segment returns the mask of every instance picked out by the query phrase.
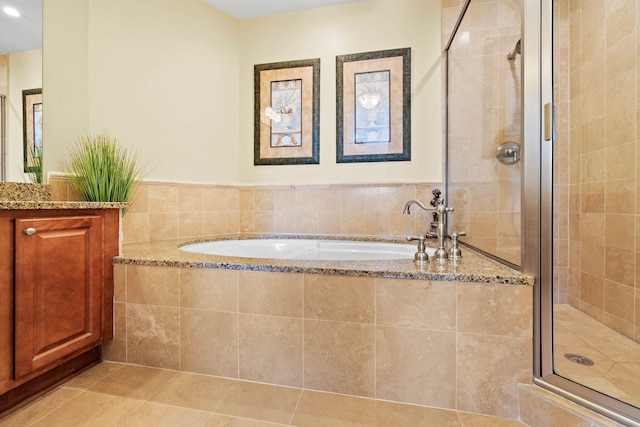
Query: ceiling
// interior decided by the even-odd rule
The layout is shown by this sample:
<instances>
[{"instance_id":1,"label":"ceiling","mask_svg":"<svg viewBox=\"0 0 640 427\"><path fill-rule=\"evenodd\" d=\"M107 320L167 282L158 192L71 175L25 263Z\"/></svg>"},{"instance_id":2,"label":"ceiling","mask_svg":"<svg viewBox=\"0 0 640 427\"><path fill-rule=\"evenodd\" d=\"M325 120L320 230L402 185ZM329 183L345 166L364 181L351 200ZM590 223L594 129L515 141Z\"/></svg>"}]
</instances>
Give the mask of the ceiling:
<instances>
[{"instance_id":1,"label":"ceiling","mask_svg":"<svg viewBox=\"0 0 640 427\"><path fill-rule=\"evenodd\" d=\"M4 54L38 49L42 48L42 0L0 0L0 54ZM202 0L206 3L238 19L245 19L305 9L309 9L347 3L357 2L362 0L235 0ZM12 17L2 12L3 8L8 6L13 7L21 13L21 17Z\"/></svg>"},{"instance_id":2,"label":"ceiling","mask_svg":"<svg viewBox=\"0 0 640 427\"><path fill-rule=\"evenodd\" d=\"M0 0L0 54L11 53L39 49L42 47L42 0ZM9 6L16 9L21 13L21 17L13 17L5 14L2 9Z\"/></svg>"},{"instance_id":3,"label":"ceiling","mask_svg":"<svg viewBox=\"0 0 640 427\"><path fill-rule=\"evenodd\" d=\"M228 14L238 19L245 19L299 10L316 8L341 4L357 2L362 0L203 0L203 1Z\"/></svg>"}]
</instances>

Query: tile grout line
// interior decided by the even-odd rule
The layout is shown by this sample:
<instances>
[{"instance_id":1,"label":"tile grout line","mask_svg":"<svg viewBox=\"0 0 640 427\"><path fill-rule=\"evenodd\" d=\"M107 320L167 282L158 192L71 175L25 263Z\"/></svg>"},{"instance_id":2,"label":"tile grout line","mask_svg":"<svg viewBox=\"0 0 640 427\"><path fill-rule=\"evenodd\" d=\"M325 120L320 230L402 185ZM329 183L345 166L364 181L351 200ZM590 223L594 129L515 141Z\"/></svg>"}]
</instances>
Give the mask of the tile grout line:
<instances>
[{"instance_id":1,"label":"tile grout line","mask_svg":"<svg viewBox=\"0 0 640 427\"><path fill-rule=\"evenodd\" d=\"M301 401L302 400L302 396L304 392L304 388L300 390L300 393L297 400L296 405L293 411L290 419L288 424L286 424L290 426L294 425L292 424L294 420Z\"/></svg>"}]
</instances>

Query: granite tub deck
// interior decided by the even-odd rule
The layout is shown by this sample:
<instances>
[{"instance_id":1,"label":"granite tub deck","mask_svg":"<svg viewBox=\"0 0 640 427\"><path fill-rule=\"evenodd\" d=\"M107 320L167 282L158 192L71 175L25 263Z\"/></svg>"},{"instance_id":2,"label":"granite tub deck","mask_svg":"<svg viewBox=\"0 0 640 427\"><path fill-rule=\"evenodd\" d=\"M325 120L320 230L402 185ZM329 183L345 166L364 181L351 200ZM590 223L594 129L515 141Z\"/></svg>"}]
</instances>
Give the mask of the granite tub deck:
<instances>
[{"instance_id":1,"label":"granite tub deck","mask_svg":"<svg viewBox=\"0 0 640 427\"><path fill-rule=\"evenodd\" d=\"M281 260L261 258L244 258L192 253L180 251L179 247L187 244L215 240L262 238L295 238L295 235L243 235L222 235L205 237L197 239L178 239L161 241L124 244L122 255L114 260L114 264L131 264L153 266L204 268L212 268L254 271L320 274L370 277L399 278L421 280L456 281L512 285L533 285L534 278L521 273L486 257L468 248L462 248L463 259L441 263L433 260L422 266L417 265L411 260L341 261L295 260ZM406 244L408 242L399 240L365 239L361 237L340 237L346 240L371 240ZM332 239L332 236L313 236L305 235L298 238ZM435 240L427 242L429 246L435 247Z\"/></svg>"},{"instance_id":2,"label":"granite tub deck","mask_svg":"<svg viewBox=\"0 0 640 427\"><path fill-rule=\"evenodd\" d=\"M440 265L434 261L420 269L411 261L359 261L355 262L274 260L220 257L178 251L178 245L194 241L187 239L161 242L124 244L122 254L114 260L114 340L103 346L103 355L106 360L234 379L491 415L513 419L519 418L517 385L532 383L533 279L466 249L462 261Z\"/></svg>"}]
</instances>

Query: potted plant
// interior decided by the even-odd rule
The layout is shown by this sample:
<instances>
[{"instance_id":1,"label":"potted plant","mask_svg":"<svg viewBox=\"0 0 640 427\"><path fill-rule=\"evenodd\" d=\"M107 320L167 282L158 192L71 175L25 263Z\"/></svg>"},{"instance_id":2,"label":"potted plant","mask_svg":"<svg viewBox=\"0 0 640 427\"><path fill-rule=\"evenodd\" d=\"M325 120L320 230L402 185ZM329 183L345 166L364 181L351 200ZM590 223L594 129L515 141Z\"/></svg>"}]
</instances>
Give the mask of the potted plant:
<instances>
[{"instance_id":1,"label":"potted plant","mask_svg":"<svg viewBox=\"0 0 640 427\"><path fill-rule=\"evenodd\" d=\"M70 177L72 187L82 199L89 201L112 202L130 202L134 195L141 181L144 171L144 167L140 165L137 153L131 153L119 144L117 140L104 130L102 133L81 135L69 151L69 158L65 165L66 172Z\"/></svg>"}]
</instances>

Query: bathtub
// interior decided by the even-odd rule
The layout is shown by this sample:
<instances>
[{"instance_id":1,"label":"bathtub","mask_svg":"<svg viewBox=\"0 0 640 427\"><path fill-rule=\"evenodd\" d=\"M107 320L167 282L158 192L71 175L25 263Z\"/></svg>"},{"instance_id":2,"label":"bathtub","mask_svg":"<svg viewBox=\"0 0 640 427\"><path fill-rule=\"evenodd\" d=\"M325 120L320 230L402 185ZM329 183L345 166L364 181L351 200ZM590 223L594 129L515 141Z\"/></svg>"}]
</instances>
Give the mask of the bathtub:
<instances>
[{"instance_id":1,"label":"bathtub","mask_svg":"<svg viewBox=\"0 0 640 427\"><path fill-rule=\"evenodd\" d=\"M412 259L417 250L417 244L405 244L386 242L377 242L364 241L280 238L264 239L217 240L190 244L180 247L182 251L212 255L246 258L260 258L294 260L316 260L323 261L342 260L347 261ZM435 249L427 248L427 252L430 256L434 253Z\"/></svg>"},{"instance_id":2,"label":"bathtub","mask_svg":"<svg viewBox=\"0 0 640 427\"><path fill-rule=\"evenodd\" d=\"M415 264L412 258L417 246L397 240L376 241L328 236L221 235L204 237L199 241L185 239L125 244L114 264L115 297L114 340L102 349L106 360L221 377L449 409L459 409L517 419L518 415L517 383L530 383L533 304L533 279L465 248L464 258L456 262ZM309 256L317 248L326 255L344 257L339 260L252 258L256 257ZM371 258L381 256L404 259L372 260L345 260L354 256Z\"/></svg>"}]
</instances>

